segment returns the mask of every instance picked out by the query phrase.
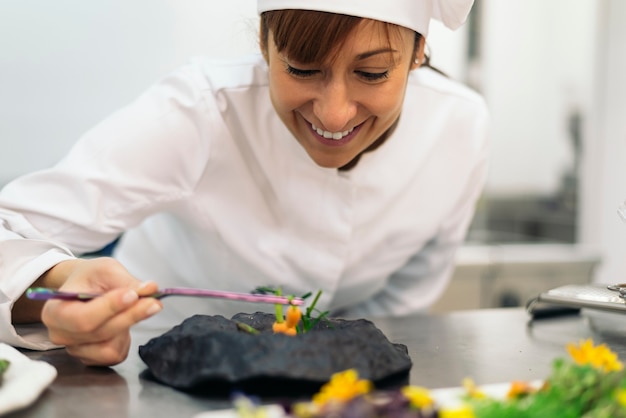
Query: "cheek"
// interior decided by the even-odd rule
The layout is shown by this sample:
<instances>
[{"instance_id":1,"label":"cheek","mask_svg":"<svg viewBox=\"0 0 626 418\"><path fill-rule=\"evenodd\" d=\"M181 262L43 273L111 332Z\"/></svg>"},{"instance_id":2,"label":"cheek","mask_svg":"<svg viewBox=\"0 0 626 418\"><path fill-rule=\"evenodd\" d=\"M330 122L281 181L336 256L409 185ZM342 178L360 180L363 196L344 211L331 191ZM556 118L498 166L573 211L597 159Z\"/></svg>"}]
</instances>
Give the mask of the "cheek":
<instances>
[{"instance_id":1,"label":"cheek","mask_svg":"<svg viewBox=\"0 0 626 418\"><path fill-rule=\"evenodd\" d=\"M279 111L290 111L295 109L301 105L304 101L303 96L300 92L302 91L301 87L299 86L287 77L282 74L274 74L270 76L270 95L275 108Z\"/></svg>"},{"instance_id":2,"label":"cheek","mask_svg":"<svg viewBox=\"0 0 626 418\"><path fill-rule=\"evenodd\" d=\"M391 86L383 91L370 95L369 101L370 105L369 108L371 112L376 114L381 117L395 117L401 110L404 99L405 88L404 84L397 86Z\"/></svg>"}]
</instances>

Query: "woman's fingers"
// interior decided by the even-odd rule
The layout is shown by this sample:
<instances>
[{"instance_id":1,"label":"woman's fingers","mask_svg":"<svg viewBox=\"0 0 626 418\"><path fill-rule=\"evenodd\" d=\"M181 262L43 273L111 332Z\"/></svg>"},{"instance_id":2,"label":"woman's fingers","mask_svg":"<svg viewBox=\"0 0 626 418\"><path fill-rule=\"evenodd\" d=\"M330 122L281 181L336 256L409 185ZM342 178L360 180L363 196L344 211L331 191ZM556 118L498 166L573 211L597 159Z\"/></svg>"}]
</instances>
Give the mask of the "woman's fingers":
<instances>
[{"instance_id":1,"label":"woman's fingers","mask_svg":"<svg viewBox=\"0 0 626 418\"><path fill-rule=\"evenodd\" d=\"M67 322L64 327L49 327L49 334L50 340L57 344L64 345L69 354L78 358L86 364L109 366L116 364L124 360L127 356L130 344L130 327L138 322L147 318L161 310L161 302L151 298L142 298L129 308L111 317L97 327L93 321L89 321L85 324L78 320L68 326ZM64 302L74 304L79 302ZM83 314L88 318L90 314Z\"/></svg>"},{"instance_id":2,"label":"woman's fingers","mask_svg":"<svg viewBox=\"0 0 626 418\"><path fill-rule=\"evenodd\" d=\"M44 322L49 330L49 336L52 342L62 345L68 345L99 342L109 340L121 332L125 332L133 325L155 314L161 310L162 306L161 302L152 298L144 298L138 299L135 292L134 302L131 295L114 295L113 299L122 299L122 302L116 301L108 301L103 299L112 299L108 296L87 302L61 302L49 308L45 307L42 316Z\"/></svg>"},{"instance_id":3,"label":"woman's fingers","mask_svg":"<svg viewBox=\"0 0 626 418\"><path fill-rule=\"evenodd\" d=\"M152 281L146 281L148 282L143 282L136 288L136 292L137 292L139 296L147 296L151 295L155 293L159 290L157 283Z\"/></svg>"},{"instance_id":4,"label":"woman's fingers","mask_svg":"<svg viewBox=\"0 0 626 418\"><path fill-rule=\"evenodd\" d=\"M117 335L113 338L104 342L80 344L76 345L70 345L66 346L66 351L71 355L81 360L84 364L94 366L111 366L124 361L128 354L131 342L130 332L128 331Z\"/></svg>"},{"instance_id":5,"label":"woman's fingers","mask_svg":"<svg viewBox=\"0 0 626 418\"><path fill-rule=\"evenodd\" d=\"M44 304L41 316L43 322L48 328L50 340L57 344L66 346L68 353L81 359L84 363L94 365L112 365L123 361L127 356L130 344L130 327L160 311L162 307L161 301L147 296L159 291L155 282L141 282L128 273L126 269L114 259L106 258L99 258L68 264L61 263L51 270L53 274L64 276L62 290L103 294L87 302L73 301L49 300Z\"/></svg>"}]
</instances>

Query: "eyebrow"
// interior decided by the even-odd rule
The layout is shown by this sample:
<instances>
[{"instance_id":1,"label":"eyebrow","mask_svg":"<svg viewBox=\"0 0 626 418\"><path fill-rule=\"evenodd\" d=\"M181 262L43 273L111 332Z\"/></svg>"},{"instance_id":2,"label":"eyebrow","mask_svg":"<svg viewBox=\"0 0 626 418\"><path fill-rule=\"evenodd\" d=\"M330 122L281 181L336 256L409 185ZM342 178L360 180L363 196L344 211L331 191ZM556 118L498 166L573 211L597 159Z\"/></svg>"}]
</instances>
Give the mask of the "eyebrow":
<instances>
[{"instance_id":1,"label":"eyebrow","mask_svg":"<svg viewBox=\"0 0 626 418\"><path fill-rule=\"evenodd\" d=\"M382 48L376 50L370 51L357 55L357 60L363 60L375 55L383 53L394 53L398 52L397 50L390 48Z\"/></svg>"}]
</instances>

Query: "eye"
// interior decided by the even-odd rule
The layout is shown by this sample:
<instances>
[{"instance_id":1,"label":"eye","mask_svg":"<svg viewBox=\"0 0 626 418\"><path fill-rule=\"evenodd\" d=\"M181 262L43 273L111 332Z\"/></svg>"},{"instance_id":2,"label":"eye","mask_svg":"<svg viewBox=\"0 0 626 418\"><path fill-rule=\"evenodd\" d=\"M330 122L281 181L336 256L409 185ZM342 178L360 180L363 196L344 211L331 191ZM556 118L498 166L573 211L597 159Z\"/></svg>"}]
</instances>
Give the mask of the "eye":
<instances>
[{"instance_id":1,"label":"eye","mask_svg":"<svg viewBox=\"0 0 626 418\"><path fill-rule=\"evenodd\" d=\"M319 73L319 70L308 70L298 69L289 65L287 65L287 72L292 75L299 78L307 78L311 77L316 74Z\"/></svg>"},{"instance_id":2,"label":"eye","mask_svg":"<svg viewBox=\"0 0 626 418\"><path fill-rule=\"evenodd\" d=\"M361 71L356 70L355 73L367 81L378 81L386 79L389 77L389 71L386 71L378 73L362 71Z\"/></svg>"}]
</instances>

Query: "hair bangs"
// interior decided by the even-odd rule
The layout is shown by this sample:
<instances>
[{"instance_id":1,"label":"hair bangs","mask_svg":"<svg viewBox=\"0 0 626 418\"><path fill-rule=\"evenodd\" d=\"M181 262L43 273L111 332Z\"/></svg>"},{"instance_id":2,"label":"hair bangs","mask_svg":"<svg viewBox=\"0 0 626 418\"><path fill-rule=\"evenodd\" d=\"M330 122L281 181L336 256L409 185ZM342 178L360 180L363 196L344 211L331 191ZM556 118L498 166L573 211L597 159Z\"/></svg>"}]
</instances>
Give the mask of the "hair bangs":
<instances>
[{"instance_id":1,"label":"hair bangs","mask_svg":"<svg viewBox=\"0 0 626 418\"><path fill-rule=\"evenodd\" d=\"M325 12L302 10L279 10L264 12L261 19L261 35L262 49L266 51L269 32L271 30L277 50L296 62L305 63L317 63L326 61L332 53L337 51L339 46L343 43L350 33L359 23L362 19L358 17Z\"/></svg>"}]
</instances>

